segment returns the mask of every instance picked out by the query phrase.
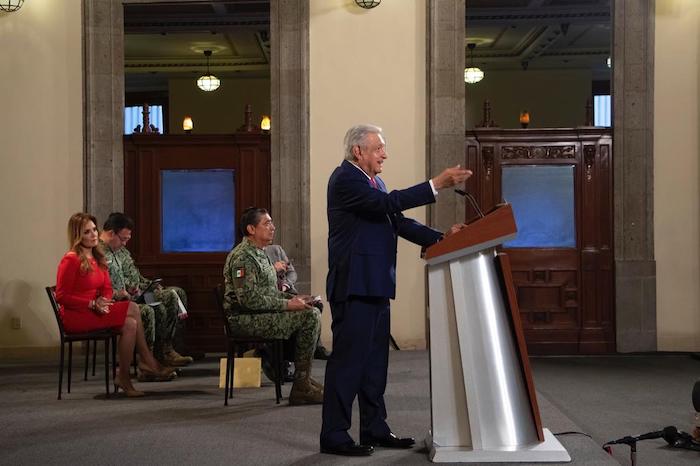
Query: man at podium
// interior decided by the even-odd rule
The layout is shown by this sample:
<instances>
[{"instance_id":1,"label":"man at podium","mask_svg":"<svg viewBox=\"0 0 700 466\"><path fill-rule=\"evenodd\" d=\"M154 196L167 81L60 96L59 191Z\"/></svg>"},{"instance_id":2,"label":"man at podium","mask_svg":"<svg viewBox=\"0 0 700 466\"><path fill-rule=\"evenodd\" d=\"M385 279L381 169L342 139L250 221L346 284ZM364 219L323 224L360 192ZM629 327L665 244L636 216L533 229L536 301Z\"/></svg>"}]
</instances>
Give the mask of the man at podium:
<instances>
[{"instance_id":1,"label":"man at podium","mask_svg":"<svg viewBox=\"0 0 700 466\"><path fill-rule=\"evenodd\" d=\"M327 295L332 315L333 351L326 367L325 386L320 443L322 452L341 455L360 456L373 454L374 446L393 448L410 448L415 442L413 438L396 437L387 424L384 394L386 386L390 329L389 300L395 297L397 235L421 246L430 246L444 237L442 233L403 216L402 211L435 202L438 191L463 182L473 173L458 166L447 169L435 178L405 189L388 192L384 182L378 177L388 156L382 129L372 125L356 125L348 130L344 139L345 159L330 177L327 195L327 213L329 222ZM348 433L351 423L352 404L357 395L360 413L360 441L357 445ZM464 225L456 224L444 236L460 230Z\"/></svg>"}]
</instances>

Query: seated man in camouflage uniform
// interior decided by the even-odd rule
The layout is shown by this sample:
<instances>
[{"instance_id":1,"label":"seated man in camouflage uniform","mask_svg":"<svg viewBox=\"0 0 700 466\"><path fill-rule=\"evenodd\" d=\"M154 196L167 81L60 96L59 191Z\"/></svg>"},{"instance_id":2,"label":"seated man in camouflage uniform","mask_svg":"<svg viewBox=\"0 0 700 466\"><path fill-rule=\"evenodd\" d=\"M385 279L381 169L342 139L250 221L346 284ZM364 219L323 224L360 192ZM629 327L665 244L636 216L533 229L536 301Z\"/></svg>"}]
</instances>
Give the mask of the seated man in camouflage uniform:
<instances>
[{"instance_id":1,"label":"seated man in camouflage uniform","mask_svg":"<svg viewBox=\"0 0 700 466\"><path fill-rule=\"evenodd\" d=\"M136 266L126 245L130 239L134 226L133 220L122 213L111 213L107 220L100 235L100 241L104 250L114 291L114 299L130 299L134 298L149 285L150 281L143 277ZM162 304L155 306L140 304L146 340L155 357L166 366L180 367L192 363L192 358L188 356L182 356L175 351L172 344L180 314L180 300L186 303L186 296L182 288L172 287L163 288L159 286L154 290L155 299ZM141 372L139 376L139 381L151 381L149 374Z\"/></svg>"},{"instance_id":2,"label":"seated man in camouflage uniform","mask_svg":"<svg viewBox=\"0 0 700 466\"><path fill-rule=\"evenodd\" d=\"M268 338L281 338L286 339L295 336L295 367L294 380L289 399L290 405L309 404L320 404L323 400L323 387L310 377L312 360L320 329L320 311L310 305L312 300L311 296L294 295L278 290L275 269L262 249L273 241L275 228L271 218L265 209L251 207L244 212L240 221L240 228L244 238L228 255L224 268L225 289L224 306L227 311L230 330L235 334Z\"/></svg>"}]
</instances>

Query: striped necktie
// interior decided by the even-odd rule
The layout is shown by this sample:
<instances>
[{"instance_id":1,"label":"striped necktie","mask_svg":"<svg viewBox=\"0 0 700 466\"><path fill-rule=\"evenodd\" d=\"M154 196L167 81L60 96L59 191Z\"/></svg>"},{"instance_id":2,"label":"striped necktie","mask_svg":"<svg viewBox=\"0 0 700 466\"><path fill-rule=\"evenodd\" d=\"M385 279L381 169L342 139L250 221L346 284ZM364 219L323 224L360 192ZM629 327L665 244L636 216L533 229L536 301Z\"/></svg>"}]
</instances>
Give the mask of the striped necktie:
<instances>
[{"instance_id":1,"label":"striped necktie","mask_svg":"<svg viewBox=\"0 0 700 466\"><path fill-rule=\"evenodd\" d=\"M378 189L378 185L374 177L369 178L370 184L373 188Z\"/></svg>"}]
</instances>

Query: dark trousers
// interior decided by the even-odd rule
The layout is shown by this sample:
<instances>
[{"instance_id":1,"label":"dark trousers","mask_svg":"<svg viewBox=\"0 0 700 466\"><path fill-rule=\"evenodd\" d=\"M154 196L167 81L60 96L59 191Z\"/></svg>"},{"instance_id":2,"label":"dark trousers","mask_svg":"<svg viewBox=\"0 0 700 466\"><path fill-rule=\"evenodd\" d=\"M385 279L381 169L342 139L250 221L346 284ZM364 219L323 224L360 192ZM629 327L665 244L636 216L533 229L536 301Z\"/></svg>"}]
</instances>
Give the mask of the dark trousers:
<instances>
[{"instance_id":1,"label":"dark trousers","mask_svg":"<svg viewBox=\"0 0 700 466\"><path fill-rule=\"evenodd\" d=\"M390 325L389 298L350 297L347 301L331 303L333 343L333 350L326 366L324 385L324 397L320 441L322 446L331 447L353 441L348 432L351 425L352 406L356 395L359 403L360 419L360 441L368 436L377 437L385 437L391 432L386 422L386 410L384 400L387 377Z\"/></svg>"}]
</instances>

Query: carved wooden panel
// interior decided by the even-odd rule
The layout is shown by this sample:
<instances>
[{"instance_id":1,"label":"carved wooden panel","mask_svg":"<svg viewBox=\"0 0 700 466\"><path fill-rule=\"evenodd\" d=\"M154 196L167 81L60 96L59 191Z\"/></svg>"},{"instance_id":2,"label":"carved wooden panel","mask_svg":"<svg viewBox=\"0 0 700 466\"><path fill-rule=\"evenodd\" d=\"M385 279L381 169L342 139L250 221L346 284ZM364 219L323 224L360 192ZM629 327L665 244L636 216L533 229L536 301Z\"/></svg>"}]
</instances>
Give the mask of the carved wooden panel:
<instances>
[{"instance_id":1,"label":"carved wooden panel","mask_svg":"<svg viewBox=\"0 0 700 466\"><path fill-rule=\"evenodd\" d=\"M477 166L478 187L472 191L479 201L483 210L489 210L502 199L502 166L507 165L574 165L575 218L576 248L506 248L512 263L512 273L528 348L532 354L583 354L613 352L615 347L612 230L612 131L599 128L502 130L489 128L474 131L467 139L467 148L480 157ZM471 211L466 210L465 219L470 220Z\"/></svg>"},{"instance_id":2,"label":"carved wooden panel","mask_svg":"<svg viewBox=\"0 0 700 466\"><path fill-rule=\"evenodd\" d=\"M210 135L126 136L124 140L125 172L125 212L135 220L136 226L129 247L144 277L162 277L165 285L181 286L187 292L189 317L185 322L185 344L188 351L220 352L224 350L223 321L214 299L213 288L223 281L223 266L228 252L187 253L165 253L161 251L161 171L172 169L208 169L227 168L235 171L235 204L237 218L245 207L254 205L270 209L271 196L270 181L270 152L269 135L255 134L238 134L234 135Z\"/></svg>"},{"instance_id":3,"label":"carved wooden panel","mask_svg":"<svg viewBox=\"0 0 700 466\"><path fill-rule=\"evenodd\" d=\"M521 145L519 146L502 146L501 155L501 160L526 159L572 159L576 157L575 145L565 145L561 146L557 145L552 146L538 145Z\"/></svg>"}]
</instances>

